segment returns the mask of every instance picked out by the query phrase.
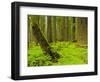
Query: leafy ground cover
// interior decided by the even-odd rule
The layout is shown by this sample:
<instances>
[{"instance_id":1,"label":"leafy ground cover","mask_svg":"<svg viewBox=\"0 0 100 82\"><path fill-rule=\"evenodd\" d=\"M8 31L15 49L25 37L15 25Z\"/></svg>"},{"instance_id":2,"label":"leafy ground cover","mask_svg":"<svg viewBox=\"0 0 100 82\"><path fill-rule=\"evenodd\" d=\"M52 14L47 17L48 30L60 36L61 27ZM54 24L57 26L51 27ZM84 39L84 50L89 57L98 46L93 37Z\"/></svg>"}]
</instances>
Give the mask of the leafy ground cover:
<instances>
[{"instance_id":1,"label":"leafy ground cover","mask_svg":"<svg viewBox=\"0 0 100 82\"><path fill-rule=\"evenodd\" d=\"M76 46L76 44L71 42L57 42L55 43L50 43L50 46L60 54L61 56L58 60L58 62L55 62L55 63L51 61L51 57L47 54L44 54L43 50L41 49L39 45L35 45L33 44L31 48L28 48L28 66L50 66L55 65L53 66L58 65L72 65L83 64L87 64L88 62L88 55L87 50L89 49L85 48L84 48Z\"/></svg>"}]
</instances>

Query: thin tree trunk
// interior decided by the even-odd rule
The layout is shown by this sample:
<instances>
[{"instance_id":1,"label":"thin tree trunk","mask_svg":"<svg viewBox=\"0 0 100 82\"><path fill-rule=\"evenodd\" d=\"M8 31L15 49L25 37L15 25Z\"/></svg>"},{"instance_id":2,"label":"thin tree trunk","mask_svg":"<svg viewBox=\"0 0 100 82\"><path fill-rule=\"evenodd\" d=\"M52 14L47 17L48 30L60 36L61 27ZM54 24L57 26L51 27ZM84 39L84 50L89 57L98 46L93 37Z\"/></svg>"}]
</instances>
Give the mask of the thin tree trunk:
<instances>
[{"instance_id":1,"label":"thin tree trunk","mask_svg":"<svg viewBox=\"0 0 100 82\"><path fill-rule=\"evenodd\" d=\"M57 16L56 19L56 25L57 31L56 29L57 35L57 41L62 41L62 17L61 16Z\"/></svg>"},{"instance_id":2,"label":"thin tree trunk","mask_svg":"<svg viewBox=\"0 0 100 82\"><path fill-rule=\"evenodd\" d=\"M66 40L71 41L72 41L72 17L68 17L67 22L68 22L67 25L68 26L67 29L67 37L68 39Z\"/></svg>"},{"instance_id":3,"label":"thin tree trunk","mask_svg":"<svg viewBox=\"0 0 100 82\"><path fill-rule=\"evenodd\" d=\"M65 41L65 17L62 17L62 21L60 22L62 22L61 27L61 36L62 34L61 40L64 41Z\"/></svg>"},{"instance_id":4,"label":"thin tree trunk","mask_svg":"<svg viewBox=\"0 0 100 82\"><path fill-rule=\"evenodd\" d=\"M52 18L51 22L52 24L51 23L52 27L52 41L55 42L56 42L56 16L52 16L51 18Z\"/></svg>"},{"instance_id":5,"label":"thin tree trunk","mask_svg":"<svg viewBox=\"0 0 100 82\"><path fill-rule=\"evenodd\" d=\"M75 36L76 24L75 17L73 17L72 29L72 41L75 42L76 41Z\"/></svg>"},{"instance_id":6,"label":"thin tree trunk","mask_svg":"<svg viewBox=\"0 0 100 82\"><path fill-rule=\"evenodd\" d=\"M47 16L47 36L48 42L52 42L52 28L51 25L52 27L51 22L51 16Z\"/></svg>"},{"instance_id":7,"label":"thin tree trunk","mask_svg":"<svg viewBox=\"0 0 100 82\"><path fill-rule=\"evenodd\" d=\"M39 19L39 27L41 30L41 31L44 35L45 36L46 36L45 31L45 16L40 16Z\"/></svg>"}]
</instances>

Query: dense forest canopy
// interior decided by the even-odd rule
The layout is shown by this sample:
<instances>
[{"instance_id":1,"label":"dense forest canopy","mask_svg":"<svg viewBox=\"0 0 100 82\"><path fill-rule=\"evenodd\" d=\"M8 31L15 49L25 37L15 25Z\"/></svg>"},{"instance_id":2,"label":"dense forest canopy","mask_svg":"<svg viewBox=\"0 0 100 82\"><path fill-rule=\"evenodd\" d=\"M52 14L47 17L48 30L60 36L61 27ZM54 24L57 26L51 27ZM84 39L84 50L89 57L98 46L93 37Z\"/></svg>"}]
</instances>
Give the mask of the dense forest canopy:
<instances>
[{"instance_id":1,"label":"dense forest canopy","mask_svg":"<svg viewBox=\"0 0 100 82\"><path fill-rule=\"evenodd\" d=\"M79 17L63 16L51 16L35 15L28 15L28 49L30 52L30 49L34 47L34 45L36 46L40 46L42 50L43 50L47 52L51 51L50 53L47 53L50 54L52 51L53 53L56 49L57 52L56 52L58 55L59 49L58 51L57 50L54 46L55 50L54 50L50 49L52 48L52 44L57 46L58 46L59 43L61 48L61 44L62 46L66 46L67 43L67 46L74 43L77 48L83 48L87 49L87 38L88 40L87 34L88 30L87 26L88 22L88 18L86 17ZM36 29L35 28L39 28L37 32L35 32ZM50 47L49 50L49 51L45 48ZM34 29L31 27L35 26L34 28ZM40 39L41 37L41 41L39 41ZM84 62L87 63L87 61ZM62 54L64 53L59 53ZM30 64L29 66L31 66ZM67 51L66 52L67 54Z\"/></svg>"}]
</instances>

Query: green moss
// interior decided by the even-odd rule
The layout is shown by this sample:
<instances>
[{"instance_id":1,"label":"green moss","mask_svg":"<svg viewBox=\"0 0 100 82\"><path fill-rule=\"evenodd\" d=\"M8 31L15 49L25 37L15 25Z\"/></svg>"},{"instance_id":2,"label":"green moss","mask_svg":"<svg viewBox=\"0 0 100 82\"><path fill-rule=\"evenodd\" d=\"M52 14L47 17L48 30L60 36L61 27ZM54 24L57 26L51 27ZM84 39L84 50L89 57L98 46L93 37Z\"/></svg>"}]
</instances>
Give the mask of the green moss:
<instances>
[{"instance_id":1,"label":"green moss","mask_svg":"<svg viewBox=\"0 0 100 82\"><path fill-rule=\"evenodd\" d=\"M70 65L83 64L87 64L88 62L88 57L87 48L80 48L75 45L75 43L67 42L55 42L57 43L52 43L49 45L59 53L61 54L61 56L58 60L58 62L54 63L51 61L51 57L47 54L44 54L44 53L40 47L38 44L38 46L34 45L34 46L28 49L28 66L43 66L58 65Z\"/></svg>"}]
</instances>

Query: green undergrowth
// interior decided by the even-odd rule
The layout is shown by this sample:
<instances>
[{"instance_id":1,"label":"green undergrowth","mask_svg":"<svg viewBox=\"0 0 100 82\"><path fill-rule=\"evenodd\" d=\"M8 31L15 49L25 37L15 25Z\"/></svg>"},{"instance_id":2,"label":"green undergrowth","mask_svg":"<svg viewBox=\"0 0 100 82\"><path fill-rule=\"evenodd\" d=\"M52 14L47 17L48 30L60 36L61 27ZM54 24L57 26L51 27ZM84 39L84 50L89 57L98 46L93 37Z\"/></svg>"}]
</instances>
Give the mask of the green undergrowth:
<instances>
[{"instance_id":1,"label":"green undergrowth","mask_svg":"<svg viewBox=\"0 0 100 82\"><path fill-rule=\"evenodd\" d=\"M31 48L28 48L28 66L45 66L60 65L74 65L83 64L87 64L88 62L88 58L87 54L88 56L87 49L88 48L82 48L81 46L81 48L75 45L77 44L70 42L58 42L54 43L50 43L50 45L52 48L53 49L59 53L61 55L59 59L58 58L58 62L55 63L51 61L51 57L47 54L44 54L44 50L43 52L39 45L35 45L33 44Z\"/></svg>"}]
</instances>

